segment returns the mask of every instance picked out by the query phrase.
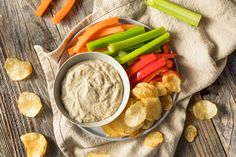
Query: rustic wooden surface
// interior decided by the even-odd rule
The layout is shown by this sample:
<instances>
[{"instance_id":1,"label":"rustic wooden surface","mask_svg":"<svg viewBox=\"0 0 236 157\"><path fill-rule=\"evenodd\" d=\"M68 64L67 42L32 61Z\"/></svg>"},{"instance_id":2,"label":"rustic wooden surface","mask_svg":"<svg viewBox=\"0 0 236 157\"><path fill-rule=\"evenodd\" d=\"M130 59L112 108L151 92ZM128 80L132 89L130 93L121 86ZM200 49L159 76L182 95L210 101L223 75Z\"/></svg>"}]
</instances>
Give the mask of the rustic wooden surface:
<instances>
[{"instance_id":1,"label":"rustic wooden surface","mask_svg":"<svg viewBox=\"0 0 236 157\"><path fill-rule=\"evenodd\" d=\"M52 114L48 96L46 84L44 75L38 59L33 49L33 44L39 44L50 50L55 49L73 26L92 11L92 0L77 1L72 11L66 19L60 24L56 26L51 23L51 18L60 8L65 1L55 0L42 18L36 17L33 12L40 1L38 0L1 0L0 5L0 93L0 157L21 157L26 156L24 148L19 138L24 133L33 131L43 133L47 138L49 142L48 148L46 153L46 157L59 157L63 155L57 146L53 135L52 120ZM191 123L195 124L199 130L199 134L196 140L192 143L187 143L182 137L176 152L176 157L192 157L196 156L207 157L212 157L235 156L236 150L236 128L234 124L236 120L236 54L234 53L229 57L229 61L226 68L222 74L214 84L202 92L195 95L192 100L191 104L200 99L204 98L209 99L218 104L219 111L218 115L211 120L205 121L200 121L193 118L191 112L191 105L187 116L188 118L186 124ZM34 70L32 76L24 81L16 82L10 80L3 68L3 65L7 57L17 57L32 62ZM44 106L37 118L27 118L19 114L16 103L19 93L24 91L32 91L38 94L42 99Z\"/></svg>"}]
</instances>

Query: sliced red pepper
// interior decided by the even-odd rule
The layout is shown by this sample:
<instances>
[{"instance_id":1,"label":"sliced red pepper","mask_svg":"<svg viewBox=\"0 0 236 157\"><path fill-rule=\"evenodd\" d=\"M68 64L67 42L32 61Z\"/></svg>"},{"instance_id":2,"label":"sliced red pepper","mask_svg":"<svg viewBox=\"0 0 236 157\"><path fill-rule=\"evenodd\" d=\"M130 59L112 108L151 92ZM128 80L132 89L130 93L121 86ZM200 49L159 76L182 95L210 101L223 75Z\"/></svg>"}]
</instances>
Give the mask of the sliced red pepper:
<instances>
[{"instance_id":1,"label":"sliced red pepper","mask_svg":"<svg viewBox=\"0 0 236 157\"><path fill-rule=\"evenodd\" d=\"M165 54L169 54L170 53L170 49L168 44L164 44L162 48L162 52Z\"/></svg>"},{"instance_id":2,"label":"sliced red pepper","mask_svg":"<svg viewBox=\"0 0 236 157\"><path fill-rule=\"evenodd\" d=\"M130 77L137 72L150 63L156 60L157 58L155 54L149 54L149 55L144 58L146 59L142 59L141 61L141 59L135 63L129 68L126 70L127 73L129 77Z\"/></svg>"},{"instance_id":3,"label":"sliced red pepper","mask_svg":"<svg viewBox=\"0 0 236 157\"><path fill-rule=\"evenodd\" d=\"M155 71L166 65L166 59L162 58L158 60L156 60L154 61L149 64L143 68L138 72L133 75L130 80L131 80L131 82L135 84L135 83L139 82L146 77Z\"/></svg>"},{"instance_id":4,"label":"sliced red pepper","mask_svg":"<svg viewBox=\"0 0 236 157\"><path fill-rule=\"evenodd\" d=\"M173 60L168 59L166 62L167 62L167 66L169 69L173 67L174 63Z\"/></svg>"},{"instance_id":5,"label":"sliced red pepper","mask_svg":"<svg viewBox=\"0 0 236 157\"><path fill-rule=\"evenodd\" d=\"M152 80L154 80L152 79L161 73L165 73L164 72L168 71L168 70L167 66L165 66L163 67L159 69L158 69L146 77L139 82L150 82Z\"/></svg>"},{"instance_id":6,"label":"sliced red pepper","mask_svg":"<svg viewBox=\"0 0 236 157\"><path fill-rule=\"evenodd\" d=\"M176 53L166 54L162 54L164 53L160 54L156 54L157 58L166 58L167 59L174 58L178 55Z\"/></svg>"}]
</instances>

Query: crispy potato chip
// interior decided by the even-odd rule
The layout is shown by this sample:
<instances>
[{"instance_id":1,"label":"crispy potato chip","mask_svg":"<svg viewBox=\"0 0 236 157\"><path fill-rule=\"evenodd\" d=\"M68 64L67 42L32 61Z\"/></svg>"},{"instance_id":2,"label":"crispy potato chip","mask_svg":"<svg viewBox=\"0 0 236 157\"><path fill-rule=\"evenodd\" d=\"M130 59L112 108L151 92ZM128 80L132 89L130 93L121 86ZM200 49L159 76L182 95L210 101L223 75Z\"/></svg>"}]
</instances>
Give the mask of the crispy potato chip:
<instances>
[{"instance_id":1,"label":"crispy potato chip","mask_svg":"<svg viewBox=\"0 0 236 157\"><path fill-rule=\"evenodd\" d=\"M171 95L167 95L159 97L162 105L163 110L170 110L172 108L173 104L173 103Z\"/></svg>"},{"instance_id":2,"label":"crispy potato chip","mask_svg":"<svg viewBox=\"0 0 236 157\"><path fill-rule=\"evenodd\" d=\"M148 129L153 126L153 125L155 121L153 121L145 120L144 123L144 125L140 128L144 129Z\"/></svg>"},{"instance_id":3,"label":"crispy potato chip","mask_svg":"<svg viewBox=\"0 0 236 157\"><path fill-rule=\"evenodd\" d=\"M27 157L43 157L46 151L47 147L47 142L45 138L42 134L34 132L30 132L32 133L27 133L21 136L20 138L24 145L26 149L27 155Z\"/></svg>"},{"instance_id":4,"label":"crispy potato chip","mask_svg":"<svg viewBox=\"0 0 236 157\"><path fill-rule=\"evenodd\" d=\"M162 81L165 87L170 91L175 92L180 92L181 90L181 86L180 88L181 81L179 77L180 76L178 76L175 74L167 74L162 77Z\"/></svg>"},{"instance_id":5,"label":"crispy potato chip","mask_svg":"<svg viewBox=\"0 0 236 157\"><path fill-rule=\"evenodd\" d=\"M106 124L108 125L101 126L102 129L105 133L107 137L123 137L120 135L110 127L112 126L110 125Z\"/></svg>"},{"instance_id":6,"label":"crispy potato chip","mask_svg":"<svg viewBox=\"0 0 236 157\"><path fill-rule=\"evenodd\" d=\"M146 108L142 102L141 101L137 101L137 102L127 109L125 113L124 121L127 126L132 127L136 127L143 123L146 118L147 113Z\"/></svg>"},{"instance_id":7,"label":"crispy potato chip","mask_svg":"<svg viewBox=\"0 0 236 157\"><path fill-rule=\"evenodd\" d=\"M127 105L126 104L125 110L126 110L137 101L137 99L130 97L129 98Z\"/></svg>"},{"instance_id":8,"label":"crispy potato chip","mask_svg":"<svg viewBox=\"0 0 236 157\"><path fill-rule=\"evenodd\" d=\"M162 133L158 131L155 131L150 133L145 137L144 141L144 145L149 146L147 147L151 147L153 148L161 144L162 142L163 144L164 138L164 137Z\"/></svg>"},{"instance_id":9,"label":"crispy potato chip","mask_svg":"<svg viewBox=\"0 0 236 157\"><path fill-rule=\"evenodd\" d=\"M193 112L195 117L201 120L208 120L214 117L217 113L217 108L215 104L207 100L201 100L199 101L195 104L193 106Z\"/></svg>"},{"instance_id":10,"label":"crispy potato chip","mask_svg":"<svg viewBox=\"0 0 236 157\"><path fill-rule=\"evenodd\" d=\"M158 97L154 98L149 98L143 99L141 100L145 106L146 108L147 116L146 114L146 119L150 121L158 120L161 117L162 113L162 108L161 103Z\"/></svg>"},{"instance_id":11,"label":"crispy potato chip","mask_svg":"<svg viewBox=\"0 0 236 157\"><path fill-rule=\"evenodd\" d=\"M193 142L195 138L197 135L197 128L193 125L188 125L185 129L184 131L184 135L185 139L189 142Z\"/></svg>"},{"instance_id":12,"label":"crispy potato chip","mask_svg":"<svg viewBox=\"0 0 236 157\"><path fill-rule=\"evenodd\" d=\"M149 97L157 97L158 95L158 91L156 87L155 86L148 83L144 83L144 82L138 84L133 88L132 93L135 97L139 99L143 99Z\"/></svg>"},{"instance_id":13,"label":"crispy potato chip","mask_svg":"<svg viewBox=\"0 0 236 157\"><path fill-rule=\"evenodd\" d=\"M158 94L158 96L162 96L167 95L167 91L166 88L162 82L152 81L149 83L153 85L157 88Z\"/></svg>"},{"instance_id":14,"label":"crispy potato chip","mask_svg":"<svg viewBox=\"0 0 236 157\"><path fill-rule=\"evenodd\" d=\"M90 152L87 154L87 157L110 157L110 155L106 154L102 154L98 153L100 154L96 153Z\"/></svg>"},{"instance_id":15,"label":"crispy potato chip","mask_svg":"<svg viewBox=\"0 0 236 157\"><path fill-rule=\"evenodd\" d=\"M106 125L102 126L103 131L105 132L107 136L114 137L123 137L128 136L135 132L136 131L140 128L141 128L143 124L141 124L135 127L130 127L126 125L125 126L124 119L125 114L123 112L120 116L110 123Z\"/></svg>"},{"instance_id":16,"label":"crispy potato chip","mask_svg":"<svg viewBox=\"0 0 236 157\"><path fill-rule=\"evenodd\" d=\"M131 137L137 137L142 135L145 130L144 129L140 129L136 131L129 136Z\"/></svg>"},{"instance_id":17,"label":"crispy potato chip","mask_svg":"<svg viewBox=\"0 0 236 157\"><path fill-rule=\"evenodd\" d=\"M5 61L4 68L5 68L7 73L11 79L17 81L22 80L29 76L32 72L32 66L30 62L26 61L22 61L16 58L7 58L6 63Z\"/></svg>"},{"instance_id":18,"label":"crispy potato chip","mask_svg":"<svg viewBox=\"0 0 236 157\"><path fill-rule=\"evenodd\" d=\"M35 117L39 112L42 107L42 104L40 98L36 94L29 92L25 92L21 93L18 99L18 108L20 112L24 115L28 117Z\"/></svg>"}]
</instances>

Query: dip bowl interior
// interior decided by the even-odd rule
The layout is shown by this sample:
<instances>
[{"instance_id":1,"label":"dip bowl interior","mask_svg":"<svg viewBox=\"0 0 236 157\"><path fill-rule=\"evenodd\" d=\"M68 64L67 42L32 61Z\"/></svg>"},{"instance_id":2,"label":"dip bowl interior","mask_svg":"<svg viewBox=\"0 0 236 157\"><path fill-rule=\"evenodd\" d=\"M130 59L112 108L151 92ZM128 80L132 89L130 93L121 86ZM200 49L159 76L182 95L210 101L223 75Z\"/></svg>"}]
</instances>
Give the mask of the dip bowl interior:
<instances>
[{"instance_id":1,"label":"dip bowl interior","mask_svg":"<svg viewBox=\"0 0 236 157\"><path fill-rule=\"evenodd\" d=\"M123 67L113 58L107 55L97 52L88 52L84 53L78 54L69 59L62 65L57 74L56 79L54 83L54 99L58 108L63 115L72 122L79 126L84 127L98 127L109 123L119 116L121 114L125 107L128 101L130 94L130 86L129 79ZM94 122L85 123L81 123L71 118L68 113L66 109L65 109L61 99L61 88L62 82L67 72L71 67L80 62L88 60L96 60L94 59L98 59L103 61L109 64L115 68L118 72L121 78L123 85L124 89L123 94L123 98L120 105L116 111L109 117L100 121Z\"/></svg>"}]
</instances>

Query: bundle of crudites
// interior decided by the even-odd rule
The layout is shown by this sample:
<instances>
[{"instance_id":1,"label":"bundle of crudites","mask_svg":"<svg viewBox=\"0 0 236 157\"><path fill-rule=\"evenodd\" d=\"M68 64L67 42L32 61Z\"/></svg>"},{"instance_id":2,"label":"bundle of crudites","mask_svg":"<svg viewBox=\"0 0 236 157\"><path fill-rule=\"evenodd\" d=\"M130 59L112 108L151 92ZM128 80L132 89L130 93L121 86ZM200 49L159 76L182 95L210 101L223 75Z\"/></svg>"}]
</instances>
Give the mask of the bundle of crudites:
<instances>
[{"instance_id":1,"label":"bundle of crudites","mask_svg":"<svg viewBox=\"0 0 236 157\"><path fill-rule=\"evenodd\" d=\"M179 64L182 82L182 91L178 98L178 102L163 123L156 129L162 132L165 137L165 141L160 147L150 148L143 145L143 137L127 141L119 142L111 142L94 137L86 133L70 122L57 110L55 103L52 98L52 91L53 83L55 78L53 74L57 72L57 67L53 61L49 59L44 50L37 46L35 47L45 72L47 80L54 116L54 131L57 143L65 155L70 157L75 156L80 157L87 156L88 152L92 152L109 154L112 157L137 157L158 156L162 157L169 156L173 156L179 139L182 133L186 115L185 112L190 98L192 94L208 86L215 81L223 69L227 61L226 57L236 48L236 4L234 0L216 0L212 1L204 0L190 0L186 1L180 0L174 0L172 1L196 12L200 13L203 17L198 27L193 27L180 21L157 10L147 6L143 0L94 0L94 9L92 14L77 25L70 33L56 51L62 51L69 40L75 33L92 22L101 20L116 16L135 19L148 25L155 27L165 26L172 35L171 46L175 49L178 54L177 60Z\"/></svg>"}]
</instances>

